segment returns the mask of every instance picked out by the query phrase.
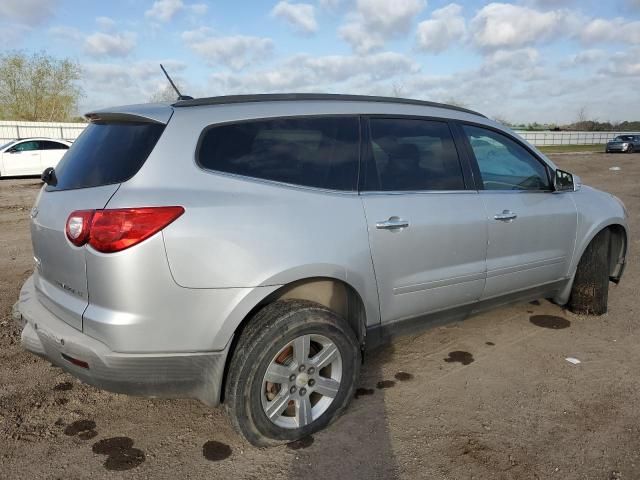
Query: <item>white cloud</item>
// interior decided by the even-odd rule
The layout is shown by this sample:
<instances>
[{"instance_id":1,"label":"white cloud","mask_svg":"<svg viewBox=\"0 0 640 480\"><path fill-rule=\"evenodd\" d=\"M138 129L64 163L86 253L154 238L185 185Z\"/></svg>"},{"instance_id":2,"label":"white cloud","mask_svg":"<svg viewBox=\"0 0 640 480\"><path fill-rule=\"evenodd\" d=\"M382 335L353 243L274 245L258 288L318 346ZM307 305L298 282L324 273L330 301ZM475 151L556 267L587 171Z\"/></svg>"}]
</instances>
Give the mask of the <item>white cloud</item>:
<instances>
[{"instance_id":1,"label":"white cloud","mask_svg":"<svg viewBox=\"0 0 640 480\"><path fill-rule=\"evenodd\" d=\"M196 15L201 16L206 14L208 10L208 5L206 4L193 4L188 7L191 11L192 13Z\"/></svg>"},{"instance_id":2,"label":"white cloud","mask_svg":"<svg viewBox=\"0 0 640 480\"><path fill-rule=\"evenodd\" d=\"M87 63L82 66L83 74L83 88L87 94L81 111L84 112L109 105L146 102L153 93L166 86L167 82L159 67L160 62L166 67L174 79L191 94L191 87L181 75L186 68L186 64L180 61L171 59L157 59L124 63Z\"/></svg>"},{"instance_id":3,"label":"white cloud","mask_svg":"<svg viewBox=\"0 0 640 480\"><path fill-rule=\"evenodd\" d=\"M86 38L84 46L85 51L88 55L96 57L123 57L128 55L136 46L136 35L130 32L116 33L111 34L102 32L96 32Z\"/></svg>"},{"instance_id":4,"label":"white cloud","mask_svg":"<svg viewBox=\"0 0 640 480\"><path fill-rule=\"evenodd\" d=\"M579 52L569 56L567 60L562 63L562 65L570 66L589 65L599 62L605 58L606 58L607 54L604 50L598 49L589 49L587 50L583 50Z\"/></svg>"},{"instance_id":5,"label":"white cloud","mask_svg":"<svg viewBox=\"0 0 640 480\"><path fill-rule=\"evenodd\" d=\"M220 36L213 36L203 37L203 31L189 31L183 33L182 37L188 44L193 51L201 56L211 65L222 64L236 70L242 69L247 66L261 61L272 52L274 45L273 41L268 38L238 35L222 37Z\"/></svg>"},{"instance_id":6,"label":"white cloud","mask_svg":"<svg viewBox=\"0 0 640 480\"><path fill-rule=\"evenodd\" d=\"M417 44L419 49L428 52L439 53L447 49L451 45L464 39L466 32L465 19L461 16L462 8L459 4L452 3L440 9L434 10L430 19L419 23L417 33Z\"/></svg>"},{"instance_id":7,"label":"white cloud","mask_svg":"<svg viewBox=\"0 0 640 480\"><path fill-rule=\"evenodd\" d=\"M288 23L301 33L310 34L316 32L318 27L315 15L315 8L312 4L296 3L289 3L287 0L277 3L271 12L272 16L283 20Z\"/></svg>"},{"instance_id":8,"label":"white cloud","mask_svg":"<svg viewBox=\"0 0 640 480\"><path fill-rule=\"evenodd\" d=\"M610 20L597 18L592 20L586 24L579 34L580 40L587 44L596 44L604 42L615 42L633 44L640 44L640 21L627 21L621 18Z\"/></svg>"},{"instance_id":9,"label":"white cloud","mask_svg":"<svg viewBox=\"0 0 640 480\"><path fill-rule=\"evenodd\" d=\"M6 19L14 21L27 26L34 26L45 22L50 19L58 2L50 0L2 0L0 3L0 19Z\"/></svg>"},{"instance_id":10,"label":"white cloud","mask_svg":"<svg viewBox=\"0 0 640 480\"><path fill-rule=\"evenodd\" d=\"M369 88L373 85L380 85L391 79L418 72L419 66L409 58L401 54L393 52L383 52L365 56L341 55L322 56L297 55L287 59L271 69L247 73L216 73L211 76L211 84L219 94L258 92L309 91L330 91L350 89L355 92L362 92L361 88ZM355 87L360 84L364 87Z\"/></svg>"},{"instance_id":11,"label":"white cloud","mask_svg":"<svg viewBox=\"0 0 640 480\"><path fill-rule=\"evenodd\" d=\"M182 40L189 43L205 39L213 34L213 30L208 27L200 27L196 29L184 31L181 35Z\"/></svg>"},{"instance_id":12,"label":"white cloud","mask_svg":"<svg viewBox=\"0 0 640 480\"><path fill-rule=\"evenodd\" d=\"M161 22L167 22L171 20L177 12L183 9L184 5L182 0L156 0L150 9L145 12L145 16Z\"/></svg>"},{"instance_id":13,"label":"white cloud","mask_svg":"<svg viewBox=\"0 0 640 480\"><path fill-rule=\"evenodd\" d=\"M109 17L101 16L96 18L96 22L101 29L106 30L110 30L114 28L115 26L115 21Z\"/></svg>"},{"instance_id":14,"label":"white cloud","mask_svg":"<svg viewBox=\"0 0 640 480\"><path fill-rule=\"evenodd\" d=\"M84 35L77 29L72 27L64 26L53 26L48 31L50 35L58 39L71 42L82 42L84 39Z\"/></svg>"},{"instance_id":15,"label":"white cloud","mask_svg":"<svg viewBox=\"0 0 640 480\"><path fill-rule=\"evenodd\" d=\"M30 28L23 25L15 24L17 25L8 25L0 25L0 45L7 49L14 48L18 48L22 43L25 37L29 32Z\"/></svg>"},{"instance_id":16,"label":"white cloud","mask_svg":"<svg viewBox=\"0 0 640 480\"><path fill-rule=\"evenodd\" d=\"M408 32L415 16L423 10L426 4L426 0L357 0L356 12L350 15L350 19L340 28L339 33L342 38L350 44L354 51L361 54L370 52L378 48L382 48L387 40L394 37Z\"/></svg>"},{"instance_id":17,"label":"white cloud","mask_svg":"<svg viewBox=\"0 0 640 480\"><path fill-rule=\"evenodd\" d=\"M471 29L472 39L476 46L486 49L515 48L536 43L542 41L548 40L563 33L570 22L570 13L565 10L555 10L542 12L531 8L516 5L501 3L492 3L479 10L471 22Z\"/></svg>"}]
</instances>

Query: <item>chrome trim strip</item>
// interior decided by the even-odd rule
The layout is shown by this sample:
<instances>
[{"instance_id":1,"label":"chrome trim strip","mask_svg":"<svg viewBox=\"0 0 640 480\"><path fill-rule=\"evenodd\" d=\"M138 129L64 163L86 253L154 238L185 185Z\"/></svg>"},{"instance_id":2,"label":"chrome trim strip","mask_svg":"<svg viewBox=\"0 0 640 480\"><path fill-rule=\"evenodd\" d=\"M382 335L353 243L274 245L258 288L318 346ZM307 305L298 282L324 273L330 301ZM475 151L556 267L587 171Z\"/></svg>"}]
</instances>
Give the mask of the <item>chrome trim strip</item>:
<instances>
[{"instance_id":1,"label":"chrome trim strip","mask_svg":"<svg viewBox=\"0 0 640 480\"><path fill-rule=\"evenodd\" d=\"M567 258L563 256L528 263L514 266L500 268L487 271L487 278L508 274L551 265L562 263Z\"/></svg>"},{"instance_id":2,"label":"chrome trim strip","mask_svg":"<svg viewBox=\"0 0 640 480\"><path fill-rule=\"evenodd\" d=\"M485 272L479 272L477 273L454 277L447 278L439 280L417 284L408 285L394 288L393 293L394 295L398 295L426 290L474 281L485 279Z\"/></svg>"}]
</instances>

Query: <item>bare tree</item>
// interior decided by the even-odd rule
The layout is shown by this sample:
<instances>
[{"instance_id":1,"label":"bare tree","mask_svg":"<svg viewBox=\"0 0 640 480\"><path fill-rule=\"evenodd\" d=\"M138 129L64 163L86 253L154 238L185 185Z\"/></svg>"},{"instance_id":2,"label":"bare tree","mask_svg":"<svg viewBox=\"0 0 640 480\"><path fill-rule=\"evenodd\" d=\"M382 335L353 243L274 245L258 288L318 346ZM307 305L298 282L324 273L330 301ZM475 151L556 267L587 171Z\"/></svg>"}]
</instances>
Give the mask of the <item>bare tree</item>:
<instances>
[{"instance_id":1,"label":"bare tree","mask_svg":"<svg viewBox=\"0 0 640 480\"><path fill-rule=\"evenodd\" d=\"M391 86L392 88L391 96L401 98L399 97L404 97L404 85L398 82L393 82Z\"/></svg>"},{"instance_id":2,"label":"bare tree","mask_svg":"<svg viewBox=\"0 0 640 480\"><path fill-rule=\"evenodd\" d=\"M178 96L174 89L168 83L165 87L160 88L150 95L148 101L152 103L159 103L170 102L172 103L176 101ZM182 91L182 87L177 83L178 90Z\"/></svg>"},{"instance_id":3,"label":"bare tree","mask_svg":"<svg viewBox=\"0 0 640 480\"><path fill-rule=\"evenodd\" d=\"M503 125L507 126L511 126L511 122L510 122L503 116L498 114L493 117L493 120Z\"/></svg>"},{"instance_id":4,"label":"bare tree","mask_svg":"<svg viewBox=\"0 0 640 480\"><path fill-rule=\"evenodd\" d=\"M468 108L468 105L463 102L458 100L454 98L450 98L445 101L442 103L446 104L463 108Z\"/></svg>"},{"instance_id":5,"label":"bare tree","mask_svg":"<svg viewBox=\"0 0 640 480\"><path fill-rule=\"evenodd\" d=\"M576 123L581 124L583 124L589 120L586 106L582 105L584 106L581 106L577 113L576 118Z\"/></svg>"},{"instance_id":6,"label":"bare tree","mask_svg":"<svg viewBox=\"0 0 640 480\"><path fill-rule=\"evenodd\" d=\"M80 66L71 59L58 59L49 55L45 52L35 53L29 56L23 52L11 52L4 54L0 54L0 118L4 119L36 121L62 121L67 120L75 114L82 92L77 83L80 78Z\"/></svg>"}]
</instances>

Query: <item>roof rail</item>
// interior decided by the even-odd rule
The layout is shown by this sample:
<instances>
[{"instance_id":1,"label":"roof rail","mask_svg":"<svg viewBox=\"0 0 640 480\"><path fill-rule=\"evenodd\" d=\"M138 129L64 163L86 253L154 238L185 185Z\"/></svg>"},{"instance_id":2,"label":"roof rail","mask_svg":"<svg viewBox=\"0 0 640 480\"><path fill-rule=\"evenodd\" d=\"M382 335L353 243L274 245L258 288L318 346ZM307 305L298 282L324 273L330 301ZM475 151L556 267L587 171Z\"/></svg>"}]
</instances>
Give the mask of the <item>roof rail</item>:
<instances>
[{"instance_id":1,"label":"roof rail","mask_svg":"<svg viewBox=\"0 0 640 480\"><path fill-rule=\"evenodd\" d=\"M378 96L335 94L311 93L284 93L282 94L267 94L235 95L199 98L188 100L179 100L171 106L178 107L184 107L241 103L260 102L287 101L304 101L315 100L320 101L324 100L343 101L371 102L405 104L442 108L458 111L480 116L486 118L485 116L475 111L461 107L428 101L402 98Z\"/></svg>"}]
</instances>

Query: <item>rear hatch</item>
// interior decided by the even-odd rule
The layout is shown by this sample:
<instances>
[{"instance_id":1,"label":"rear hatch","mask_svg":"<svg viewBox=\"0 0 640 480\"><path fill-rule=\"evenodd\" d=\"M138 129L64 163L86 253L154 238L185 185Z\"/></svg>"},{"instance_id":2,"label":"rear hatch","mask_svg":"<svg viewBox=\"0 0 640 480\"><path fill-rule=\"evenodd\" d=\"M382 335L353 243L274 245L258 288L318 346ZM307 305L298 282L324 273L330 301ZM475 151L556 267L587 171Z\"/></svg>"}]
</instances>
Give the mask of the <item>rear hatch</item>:
<instances>
[{"instance_id":1,"label":"rear hatch","mask_svg":"<svg viewBox=\"0 0 640 480\"><path fill-rule=\"evenodd\" d=\"M122 183L134 176L144 163L160 137L172 113L171 107L163 106L156 115L139 115L126 110L94 113L87 116L93 120L69 149L54 171L55 178L42 188L32 212L31 233L36 267L35 283L39 299L44 306L68 324L82 330L82 317L89 300L85 258L86 246L76 247L67 238L65 228L70 214L77 210L102 210Z\"/></svg>"}]
</instances>

